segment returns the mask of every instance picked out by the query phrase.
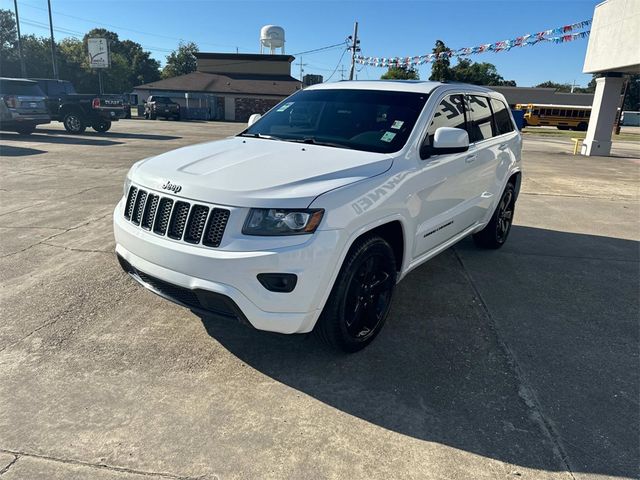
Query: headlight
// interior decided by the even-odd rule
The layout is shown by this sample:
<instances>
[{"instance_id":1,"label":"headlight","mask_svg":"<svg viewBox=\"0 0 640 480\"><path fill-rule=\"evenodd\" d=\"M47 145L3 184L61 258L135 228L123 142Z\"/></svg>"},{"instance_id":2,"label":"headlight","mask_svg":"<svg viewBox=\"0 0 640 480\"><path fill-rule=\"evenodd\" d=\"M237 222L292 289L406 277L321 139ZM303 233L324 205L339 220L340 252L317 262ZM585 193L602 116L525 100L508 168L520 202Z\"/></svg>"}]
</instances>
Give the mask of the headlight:
<instances>
[{"instance_id":1,"label":"headlight","mask_svg":"<svg viewBox=\"0 0 640 480\"><path fill-rule=\"evenodd\" d=\"M323 216L324 210L320 209L251 209L244 225L242 232L247 235L271 236L276 235L287 235L310 234L316 230Z\"/></svg>"},{"instance_id":2,"label":"headlight","mask_svg":"<svg viewBox=\"0 0 640 480\"><path fill-rule=\"evenodd\" d=\"M129 188L131 184L131 181L128 175L127 175L124 180L123 193L125 197L128 195Z\"/></svg>"}]
</instances>

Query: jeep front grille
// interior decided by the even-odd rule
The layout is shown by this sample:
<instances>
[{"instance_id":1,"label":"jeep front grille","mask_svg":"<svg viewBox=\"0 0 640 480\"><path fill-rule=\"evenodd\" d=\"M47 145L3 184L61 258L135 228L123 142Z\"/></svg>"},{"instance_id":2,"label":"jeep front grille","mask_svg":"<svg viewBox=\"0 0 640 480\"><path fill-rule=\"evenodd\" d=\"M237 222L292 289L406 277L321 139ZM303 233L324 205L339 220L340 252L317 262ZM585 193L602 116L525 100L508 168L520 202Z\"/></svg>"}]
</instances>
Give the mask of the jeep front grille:
<instances>
[{"instance_id":1,"label":"jeep front grille","mask_svg":"<svg viewBox=\"0 0 640 480\"><path fill-rule=\"evenodd\" d=\"M194 244L202 244L206 246L216 248L220 245L230 214L230 210L219 208L211 208L204 205L168 198L131 186L128 194L124 213L124 217L135 225L159 235Z\"/></svg>"}]
</instances>

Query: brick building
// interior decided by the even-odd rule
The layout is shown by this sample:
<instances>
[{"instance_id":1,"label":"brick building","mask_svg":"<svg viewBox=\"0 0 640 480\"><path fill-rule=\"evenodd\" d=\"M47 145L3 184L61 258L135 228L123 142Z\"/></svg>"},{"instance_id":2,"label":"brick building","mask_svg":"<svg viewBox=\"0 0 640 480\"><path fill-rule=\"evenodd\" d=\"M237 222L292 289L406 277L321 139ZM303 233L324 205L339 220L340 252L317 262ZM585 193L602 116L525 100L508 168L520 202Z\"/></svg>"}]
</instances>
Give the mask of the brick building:
<instances>
[{"instance_id":1,"label":"brick building","mask_svg":"<svg viewBox=\"0 0 640 480\"><path fill-rule=\"evenodd\" d=\"M134 90L142 101L152 95L161 95L170 97L184 108L188 108L190 115L205 119L246 122L252 113L264 113L280 101L301 88L301 82L291 76L291 64L295 57L288 55L206 53L197 53L197 70L191 73L138 86Z\"/></svg>"}]
</instances>

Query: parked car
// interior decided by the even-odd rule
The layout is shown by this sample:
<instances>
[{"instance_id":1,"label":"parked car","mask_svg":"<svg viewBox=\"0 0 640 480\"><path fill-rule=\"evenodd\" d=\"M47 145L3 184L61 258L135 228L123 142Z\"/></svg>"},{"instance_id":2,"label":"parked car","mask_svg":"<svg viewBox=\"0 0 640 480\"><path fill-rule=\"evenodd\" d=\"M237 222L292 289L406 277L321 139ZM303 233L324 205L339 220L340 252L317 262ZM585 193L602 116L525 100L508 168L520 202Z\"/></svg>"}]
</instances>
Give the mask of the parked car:
<instances>
[{"instance_id":1,"label":"parked car","mask_svg":"<svg viewBox=\"0 0 640 480\"><path fill-rule=\"evenodd\" d=\"M471 234L479 247L497 249L508 239L521 182L521 138L503 95L482 87L432 82L362 81L314 85L294 94L259 119L253 115L248 128L235 137L188 147L134 163L126 177L123 196L113 212L117 256L124 270L145 287L166 298L198 312L239 318L258 329L284 333L315 332L331 345L352 353L364 347L379 333L387 317L396 283L419 265Z\"/></svg>"},{"instance_id":2,"label":"parked car","mask_svg":"<svg viewBox=\"0 0 640 480\"><path fill-rule=\"evenodd\" d=\"M45 95L35 82L23 79L6 78L2 77L0 81L0 130L8 130L27 135L33 133L37 125L50 123L50 117L47 110L45 102Z\"/></svg>"},{"instance_id":3,"label":"parked car","mask_svg":"<svg viewBox=\"0 0 640 480\"><path fill-rule=\"evenodd\" d=\"M159 117L163 117L167 119L173 118L175 120L180 120L180 106L169 97L153 95L146 100L144 118L154 120Z\"/></svg>"},{"instance_id":4,"label":"parked car","mask_svg":"<svg viewBox=\"0 0 640 480\"><path fill-rule=\"evenodd\" d=\"M48 79L40 79L36 78L31 80L37 81L47 97L47 104L52 119L62 122L67 132L74 134L82 134L88 126L99 132L106 132L111 128L112 122L124 118L126 114L122 95L92 94L77 94L71 81Z\"/></svg>"}]
</instances>

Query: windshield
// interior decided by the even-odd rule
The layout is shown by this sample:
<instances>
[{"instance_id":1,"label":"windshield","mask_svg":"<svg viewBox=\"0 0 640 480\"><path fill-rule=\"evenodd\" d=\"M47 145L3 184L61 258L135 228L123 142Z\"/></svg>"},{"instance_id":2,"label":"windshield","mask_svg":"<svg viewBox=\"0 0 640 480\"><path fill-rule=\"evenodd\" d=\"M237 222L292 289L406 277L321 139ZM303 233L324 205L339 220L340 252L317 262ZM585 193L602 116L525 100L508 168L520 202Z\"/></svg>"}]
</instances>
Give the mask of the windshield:
<instances>
[{"instance_id":1,"label":"windshield","mask_svg":"<svg viewBox=\"0 0 640 480\"><path fill-rule=\"evenodd\" d=\"M293 95L270 111L256 123L244 131L241 135L317 144L382 153L391 153L399 150L404 146L429 95L421 93L341 89L303 90Z\"/></svg>"},{"instance_id":2,"label":"windshield","mask_svg":"<svg viewBox=\"0 0 640 480\"><path fill-rule=\"evenodd\" d=\"M157 103L161 103L166 104L173 103L173 102L170 98L166 97L154 97L153 100Z\"/></svg>"}]
</instances>

